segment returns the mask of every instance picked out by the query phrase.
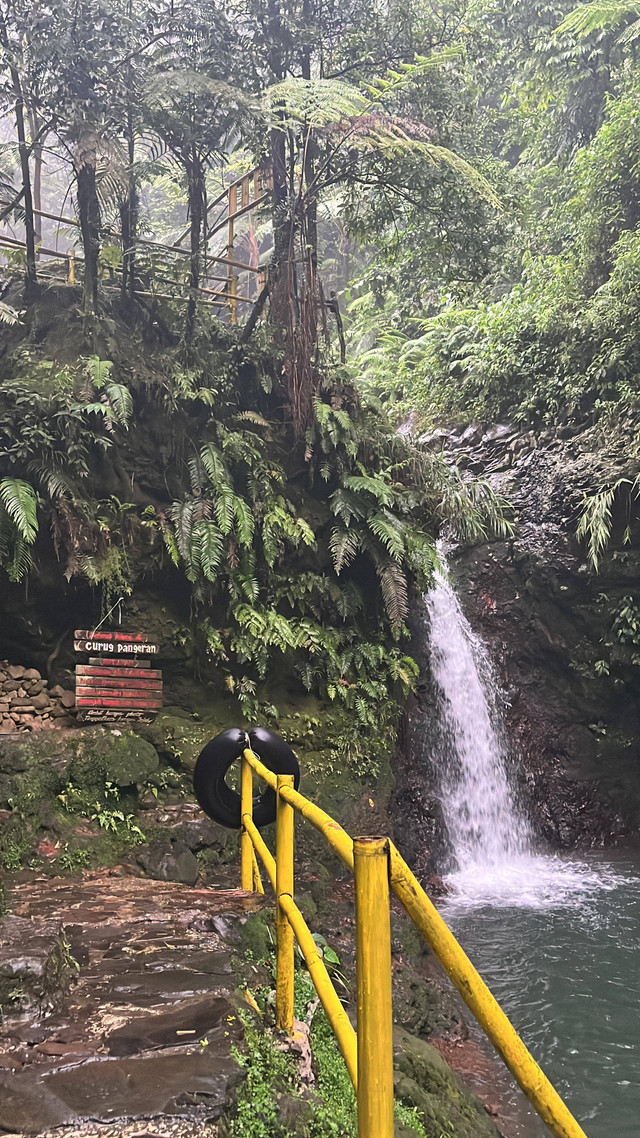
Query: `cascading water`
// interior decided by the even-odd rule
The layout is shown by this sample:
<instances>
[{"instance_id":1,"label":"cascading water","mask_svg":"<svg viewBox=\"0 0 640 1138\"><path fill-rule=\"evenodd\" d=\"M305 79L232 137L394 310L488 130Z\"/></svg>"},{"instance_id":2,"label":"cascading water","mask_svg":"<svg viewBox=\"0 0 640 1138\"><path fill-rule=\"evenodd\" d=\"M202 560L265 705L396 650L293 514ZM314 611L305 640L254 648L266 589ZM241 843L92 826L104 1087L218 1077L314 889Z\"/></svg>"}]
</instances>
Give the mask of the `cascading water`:
<instances>
[{"instance_id":1,"label":"cascading water","mask_svg":"<svg viewBox=\"0 0 640 1138\"><path fill-rule=\"evenodd\" d=\"M585 863L568 861L559 857L537 853L528 820L520 808L508 774L509 758L503 730L496 676L485 645L471 629L445 571L437 573L434 587L425 597L429 623L429 656L436 697L437 717L436 761L439 772L442 811L457 868L444 876L458 897L472 903L555 905L577 900L585 890L607 888L608 880L600 872L594 873Z\"/></svg>"},{"instance_id":2,"label":"cascading water","mask_svg":"<svg viewBox=\"0 0 640 1138\"><path fill-rule=\"evenodd\" d=\"M444 817L459 869L464 872L473 868L501 866L516 857L530 852L531 840L528 823L517 808L506 770L506 752L501 732L493 670L485 647L469 626L454 592L443 574L438 574L435 587L425 598L430 621L430 646L432 675L436 686L440 732L441 799Z\"/></svg>"}]
</instances>

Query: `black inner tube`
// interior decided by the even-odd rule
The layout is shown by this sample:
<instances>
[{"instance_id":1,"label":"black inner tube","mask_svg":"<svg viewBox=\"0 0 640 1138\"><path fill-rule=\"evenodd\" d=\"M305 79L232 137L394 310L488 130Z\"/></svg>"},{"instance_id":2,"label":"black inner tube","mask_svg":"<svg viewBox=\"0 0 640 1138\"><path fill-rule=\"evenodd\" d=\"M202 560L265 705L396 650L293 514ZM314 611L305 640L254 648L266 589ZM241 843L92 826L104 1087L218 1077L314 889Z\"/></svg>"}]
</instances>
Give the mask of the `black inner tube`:
<instances>
[{"instance_id":1,"label":"black inner tube","mask_svg":"<svg viewBox=\"0 0 640 1138\"><path fill-rule=\"evenodd\" d=\"M227 784L225 776L228 770L241 755L248 743L267 768L277 774L289 774L294 776L294 783L296 790L300 782L300 770L295 754L283 739L266 728L258 727L247 733L238 728L231 728L219 734L204 747L197 759L193 777L194 792L203 811L216 822L228 828L237 829L241 828L241 808L240 795ZM253 819L256 826L261 828L275 822L277 805L275 792L268 786L263 792L253 798Z\"/></svg>"}]
</instances>

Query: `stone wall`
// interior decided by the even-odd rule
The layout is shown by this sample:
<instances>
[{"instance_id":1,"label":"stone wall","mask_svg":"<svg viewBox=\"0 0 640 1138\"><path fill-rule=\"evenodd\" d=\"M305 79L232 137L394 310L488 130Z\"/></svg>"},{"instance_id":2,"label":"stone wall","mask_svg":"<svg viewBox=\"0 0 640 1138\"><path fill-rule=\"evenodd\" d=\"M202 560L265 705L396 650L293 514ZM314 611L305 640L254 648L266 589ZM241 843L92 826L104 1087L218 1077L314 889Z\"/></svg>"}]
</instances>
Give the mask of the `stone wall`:
<instances>
[{"instance_id":1,"label":"stone wall","mask_svg":"<svg viewBox=\"0 0 640 1138\"><path fill-rule=\"evenodd\" d=\"M5 660L0 662L0 733L15 733L47 728L71 726L75 721L71 714L75 706L75 693L58 685L50 686L37 669L11 664Z\"/></svg>"}]
</instances>

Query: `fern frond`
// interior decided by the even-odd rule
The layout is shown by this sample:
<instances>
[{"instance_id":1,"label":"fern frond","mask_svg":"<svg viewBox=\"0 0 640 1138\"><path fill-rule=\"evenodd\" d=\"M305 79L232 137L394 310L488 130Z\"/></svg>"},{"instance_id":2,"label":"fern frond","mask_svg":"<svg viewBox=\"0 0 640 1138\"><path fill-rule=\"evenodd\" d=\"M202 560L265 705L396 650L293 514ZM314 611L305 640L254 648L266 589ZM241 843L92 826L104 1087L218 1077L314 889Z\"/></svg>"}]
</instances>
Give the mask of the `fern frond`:
<instances>
[{"instance_id":1,"label":"fern frond","mask_svg":"<svg viewBox=\"0 0 640 1138\"><path fill-rule=\"evenodd\" d=\"M255 527L255 518L249 506L243 499L236 495L234 499L233 507L234 511L236 524L235 528L238 540L242 546L249 547L252 543Z\"/></svg>"},{"instance_id":2,"label":"fern frond","mask_svg":"<svg viewBox=\"0 0 640 1138\"><path fill-rule=\"evenodd\" d=\"M195 524L193 532L193 545L197 553L197 563L202 573L207 580L214 581L223 558L224 552L224 541L222 532L213 521L202 519Z\"/></svg>"},{"instance_id":3,"label":"fern frond","mask_svg":"<svg viewBox=\"0 0 640 1138\"><path fill-rule=\"evenodd\" d=\"M32 486L27 482L20 479L5 477L0 482L0 501L20 537L28 544L32 544L35 540L38 531L37 508L37 496Z\"/></svg>"},{"instance_id":4,"label":"fern frond","mask_svg":"<svg viewBox=\"0 0 640 1138\"><path fill-rule=\"evenodd\" d=\"M640 5L629 0L592 0L592 2L580 5L567 15L556 30L556 35L562 35L566 33L573 33L582 38L598 31L615 28L631 17L637 17L640 13Z\"/></svg>"},{"instance_id":5,"label":"fern frond","mask_svg":"<svg viewBox=\"0 0 640 1138\"><path fill-rule=\"evenodd\" d=\"M372 533L381 541L390 556L396 561L401 561L405 553L405 526L397 519L387 512L380 512L367 519L367 524Z\"/></svg>"},{"instance_id":6,"label":"fern frond","mask_svg":"<svg viewBox=\"0 0 640 1138\"><path fill-rule=\"evenodd\" d=\"M391 487L380 477L367 475L354 475L344 479L344 486L351 490L363 490L375 497L377 501L385 505L390 505L393 501L393 492Z\"/></svg>"},{"instance_id":7,"label":"fern frond","mask_svg":"<svg viewBox=\"0 0 640 1138\"><path fill-rule=\"evenodd\" d=\"M353 561L359 549L360 544L359 535L352 530L335 527L332 531L329 541L329 547L333 560L334 570L338 574Z\"/></svg>"},{"instance_id":8,"label":"fern frond","mask_svg":"<svg viewBox=\"0 0 640 1138\"><path fill-rule=\"evenodd\" d=\"M407 581L405 575L397 564L393 562L389 562L378 571L385 610L394 629L399 629L409 614Z\"/></svg>"},{"instance_id":9,"label":"fern frond","mask_svg":"<svg viewBox=\"0 0 640 1138\"><path fill-rule=\"evenodd\" d=\"M133 400L130 392L125 385L113 382L107 382L104 388L112 418L121 426L126 428L133 413Z\"/></svg>"},{"instance_id":10,"label":"fern frond","mask_svg":"<svg viewBox=\"0 0 640 1138\"><path fill-rule=\"evenodd\" d=\"M21 322L21 318L19 312L11 306L3 302L0 302L0 322L9 325L14 325Z\"/></svg>"}]
</instances>

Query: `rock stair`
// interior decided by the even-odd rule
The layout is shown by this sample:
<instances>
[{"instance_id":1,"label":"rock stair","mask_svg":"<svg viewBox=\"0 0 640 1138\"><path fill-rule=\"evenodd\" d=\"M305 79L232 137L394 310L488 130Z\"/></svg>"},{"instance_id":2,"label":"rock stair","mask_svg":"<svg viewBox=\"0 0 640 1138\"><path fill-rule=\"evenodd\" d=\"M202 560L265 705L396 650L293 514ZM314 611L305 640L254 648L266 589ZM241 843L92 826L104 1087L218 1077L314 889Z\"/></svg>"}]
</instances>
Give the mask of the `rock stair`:
<instances>
[{"instance_id":1,"label":"rock stair","mask_svg":"<svg viewBox=\"0 0 640 1138\"><path fill-rule=\"evenodd\" d=\"M262 901L236 890L200 889L105 872L83 874L82 879L32 879L13 886L11 915L3 920L21 947L10 949L11 965L0 956L0 981L9 968L17 984L26 982L30 973L41 979L39 1002L6 1016L0 1024L0 1135L42 1135L55 1128L57 1134L204 1134L229 1104L242 1072L231 1051L243 1039L229 957L242 919ZM71 983L52 991L45 981L61 944Z\"/></svg>"}]
</instances>

